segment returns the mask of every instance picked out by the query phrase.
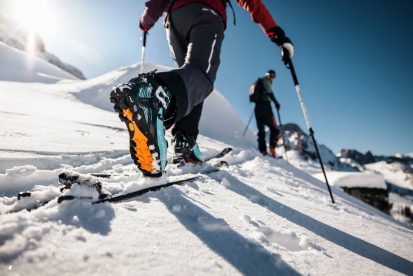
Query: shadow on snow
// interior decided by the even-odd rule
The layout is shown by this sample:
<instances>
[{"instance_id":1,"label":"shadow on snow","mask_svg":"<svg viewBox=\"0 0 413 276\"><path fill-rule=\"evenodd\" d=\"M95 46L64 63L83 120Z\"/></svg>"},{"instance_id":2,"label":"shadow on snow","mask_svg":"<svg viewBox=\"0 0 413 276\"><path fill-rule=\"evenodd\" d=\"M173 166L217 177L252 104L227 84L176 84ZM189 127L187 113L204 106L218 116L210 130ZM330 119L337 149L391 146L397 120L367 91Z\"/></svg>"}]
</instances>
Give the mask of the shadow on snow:
<instances>
[{"instance_id":1,"label":"shadow on snow","mask_svg":"<svg viewBox=\"0 0 413 276\"><path fill-rule=\"evenodd\" d=\"M254 199L253 203L261 205L277 215L281 217L285 218L291 222L296 224L311 231L317 235L344 248L357 254L389 268L404 274L411 274L413 270L413 263L406 259L386 250L368 242L328 225L298 211L275 200L265 195L226 172L223 172L232 185L226 188L246 198L251 201L251 198L259 198L259 204Z\"/></svg>"}]
</instances>

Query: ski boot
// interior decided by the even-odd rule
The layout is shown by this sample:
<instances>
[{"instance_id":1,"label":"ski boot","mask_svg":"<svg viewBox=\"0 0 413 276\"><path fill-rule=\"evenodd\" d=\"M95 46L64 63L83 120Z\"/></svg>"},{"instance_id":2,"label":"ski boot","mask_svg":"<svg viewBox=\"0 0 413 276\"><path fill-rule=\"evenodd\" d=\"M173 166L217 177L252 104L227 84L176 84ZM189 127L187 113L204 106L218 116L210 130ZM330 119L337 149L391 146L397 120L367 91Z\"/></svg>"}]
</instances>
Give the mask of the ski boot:
<instances>
[{"instance_id":1,"label":"ski boot","mask_svg":"<svg viewBox=\"0 0 413 276\"><path fill-rule=\"evenodd\" d=\"M141 74L136 78L132 79L126 84L123 84L116 87L111 91L110 99L121 120L126 124L130 137L130 151L132 159L142 173L147 176L160 177L164 171L167 161L167 142L165 138L164 115L171 101L172 95L168 88L160 83L155 75L155 71Z\"/></svg>"},{"instance_id":2,"label":"ski boot","mask_svg":"<svg viewBox=\"0 0 413 276\"><path fill-rule=\"evenodd\" d=\"M274 158L276 158L276 151L275 147L270 147L269 155Z\"/></svg>"},{"instance_id":3,"label":"ski boot","mask_svg":"<svg viewBox=\"0 0 413 276\"><path fill-rule=\"evenodd\" d=\"M176 164L195 163L202 163L203 159L202 154L193 136L189 134L182 131L176 131L172 143L174 147L175 157L172 159L172 163Z\"/></svg>"}]
</instances>

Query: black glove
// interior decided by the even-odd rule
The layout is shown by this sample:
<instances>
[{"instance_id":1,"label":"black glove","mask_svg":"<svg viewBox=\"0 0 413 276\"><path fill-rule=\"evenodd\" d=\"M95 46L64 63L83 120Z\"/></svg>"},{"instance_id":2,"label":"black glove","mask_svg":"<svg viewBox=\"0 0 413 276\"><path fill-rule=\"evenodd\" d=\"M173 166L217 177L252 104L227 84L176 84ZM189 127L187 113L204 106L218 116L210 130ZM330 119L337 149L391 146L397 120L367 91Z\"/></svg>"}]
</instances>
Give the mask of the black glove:
<instances>
[{"instance_id":1,"label":"black glove","mask_svg":"<svg viewBox=\"0 0 413 276\"><path fill-rule=\"evenodd\" d=\"M285 36L285 33L281 27L277 26L267 31L268 36L270 37L271 41L277 44L282 50L282 54L283 58L282 59L286 65L288 62L289 58L292 58L294 54L294 46L290 39L289 38Z\"/></svg>"},{"instance_id":2,"label":"black glove","mask_svg":"<svg viewBox=\"0 0 413 276\"><path fill-rule=\"evenodd\" d=\"M278 111L281 107L280 103L277 101L276 103L275 101L275 106Z\"/></svg>"}]
</instances>

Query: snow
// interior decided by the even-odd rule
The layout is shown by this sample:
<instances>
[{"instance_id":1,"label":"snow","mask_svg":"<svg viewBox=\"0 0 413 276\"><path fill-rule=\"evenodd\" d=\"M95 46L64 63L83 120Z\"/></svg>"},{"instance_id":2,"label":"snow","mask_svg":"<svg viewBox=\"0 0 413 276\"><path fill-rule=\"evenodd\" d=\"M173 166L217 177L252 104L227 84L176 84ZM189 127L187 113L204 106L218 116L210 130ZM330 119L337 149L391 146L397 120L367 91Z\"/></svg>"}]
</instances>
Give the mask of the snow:
<instances>
[{"instance_id":1,"label":"snow","mask_svg":"<svg viewBox=\"0 0 413 276\"><path fill-rule=\"evenodd\" d=\"M33 29L31 29L12 18L9 13L6 12L7 8L0 10L0 42L5 44L17 50L30 52L31 58L37 58L44 61L51 66L56 66L71 75L71 78L75 77L81 79L86 79L80 70L71 65L64 63L56 56L46 51L45 45L41 37L37 33L33 33ZM9 76L13 77L18 75L9 74ZM43 74L39 72L40 75Z\"/></svg>"},{"instance_id":2,"label":"snow","mask_svg":"<svg viewBox=\"0 0 413 276\"><path fill-rule=\"evenodd\" d=\"M341 172L336 171L332 172L327 172L327 179L329 180L329 184L334 186L352 188L371 188L382 189L386 190L387 188L384 178L379 174L360 172ZM323 173L319 173L314 175L318 179L325 182Z\"/></svg>"},{"instance_id":3,"label":"snow","mask_svg":"<svg viewBox=\"0 0 413 276\"><path fill-rule=\"evenodd\" d=\"M386 181L393 184L401 187L407 189L413 190L413 182L412 173L408 174L403 171L408 168L407 166L398 162L394 162L389 164L384 161L380 161L372 164L367 164L366 167L369 170L375 172L380 171Z\"/></svg>"},{"instance_id":4,"label":"snow","mask_svg":"<svg viewBox=\"0 0 413 276\"><path fill-rule=\"evenodd\" d=\"M0 41L0 54L1 58L0 69L0 80L5 81L35 82L50 83L55 83L63 79L75 79L74 76L34 56L31 56L21 51L11 47Z\"/></svg>"},{"instance_id":5,"label":"snow","mask_svg":"<svg viewBox=\"0 0 413 276\"><path fill-rule=\"evenodd\" d=\"M18 210L34 204L33 199L47 201L60 194L57 175L66 170L84 174L95 173L110 173L112 178L100 179L106 192L117 194L154 185L155 180L143 178L131 161L128 150L128 134L111 108L108 98L111 86L127 81L139 71L138 64L110 72L97 78L85 81L66 79L59 75L60 81L38 78L38 71L33 70L30 76L37 83L29 83L20 75L13 75L16 82L0 80L0 275L76 274L83 275L155 275L159 274L194 275L295 275L299 274L336 275L390 275L413 274L413 231L390 217L333 187L336 204L331 203L324 183L311 176L316 166L295 166L294 152L287 154L291 163L281 159L260 156L255 149L255 136L249 132L245 138L240 135L245 127L234 111L217 90L206 102L199 143L204 155L209 156L227 146L232 146L235 150L224 159L230 164L229 168L187 183L148 193L138 198L116 204L107 203L92 205L87 200L69 201L59 204L54 200L31 212ZM167 176L178 175L183 172L196 173L197 168L175 168L170 164L167 168ZM16 192L33 190L33 198L17 201ZM168 68L147 64L144 70ZM2 47L0 57L10 54ZM59 71L50 70L47 74L57 76ZM82 196L88 193L84 190L77 190ZM351 176L346 182L357 181Z\"/></svg>"}]
</instances>

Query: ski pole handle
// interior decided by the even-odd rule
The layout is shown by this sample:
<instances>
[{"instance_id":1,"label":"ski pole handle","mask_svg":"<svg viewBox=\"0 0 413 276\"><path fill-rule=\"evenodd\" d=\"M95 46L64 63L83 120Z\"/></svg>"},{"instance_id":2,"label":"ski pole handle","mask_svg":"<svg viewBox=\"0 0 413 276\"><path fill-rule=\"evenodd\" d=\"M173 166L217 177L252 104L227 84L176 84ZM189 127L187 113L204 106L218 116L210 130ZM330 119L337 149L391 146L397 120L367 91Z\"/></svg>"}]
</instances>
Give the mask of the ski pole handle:
<instances>
[{"instance_id":1,"label":"ski pole handle","mask_svg":"<svg viewBox=\"0 0 413 276\"><path fill-rule=\"evenodd\" d=\"M289 64L291 61L290 53L289 53L288 49L284 48L286 47L280 46L281 52L282 60L287 67L288 68L289 68ZM298 80L297 81L298 83Z\"/></svg>"}]
</instances>

